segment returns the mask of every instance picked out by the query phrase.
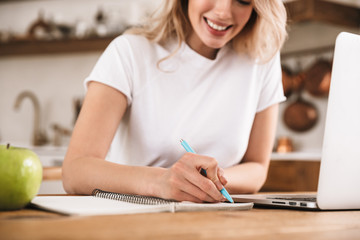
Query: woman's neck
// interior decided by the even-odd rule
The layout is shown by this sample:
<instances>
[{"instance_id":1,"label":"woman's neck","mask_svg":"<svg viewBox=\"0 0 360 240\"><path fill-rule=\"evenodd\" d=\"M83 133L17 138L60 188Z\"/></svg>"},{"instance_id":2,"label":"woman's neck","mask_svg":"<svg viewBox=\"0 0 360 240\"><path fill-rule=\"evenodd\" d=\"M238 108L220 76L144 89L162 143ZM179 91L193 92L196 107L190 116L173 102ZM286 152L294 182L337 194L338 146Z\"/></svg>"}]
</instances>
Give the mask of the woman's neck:
<instances>
[{"instance_id":1,"label":"woman's neck","mask_svg":"<svg viewBox=\"0 0 360 240\"><path fill-rule=\"evenodd\" d=\"M201 55L207 58L214 60L216 57L219 50L220 49L217 49L211 48L207 46L200 40L196 34L190 34L190 36L186 39L186 43L187 43L189 47Z\"/></svg>"}]
</instances>

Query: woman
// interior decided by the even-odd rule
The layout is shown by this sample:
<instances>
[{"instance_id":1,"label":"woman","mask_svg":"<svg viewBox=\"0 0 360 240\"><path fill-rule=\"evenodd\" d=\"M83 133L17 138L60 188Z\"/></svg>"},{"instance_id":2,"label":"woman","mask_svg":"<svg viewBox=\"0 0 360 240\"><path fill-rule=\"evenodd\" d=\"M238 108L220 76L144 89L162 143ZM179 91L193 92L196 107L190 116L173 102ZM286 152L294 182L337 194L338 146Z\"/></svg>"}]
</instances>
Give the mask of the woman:
<instances>
[{"instance_id":1,"label":"woman","mask_svg":"<svg viewBox=\"0 0 360 240\"><path fill-rule=\"evenodd\" d=\"M145 26L131 30L113 41L105 51L85 82L87 92L63 165L63 184L67 193L90 194L95 187L107 191L154 196L182 201L205 202L225 201L219 191L225 185L229 193L249 193L258 191L265 181L275 134L279 102L284 100L281 79L279 52L285 38L286 13L281 0L165 0L159 14L153 17ZM199 154L186 153L179 143L180 138L185 138ZM207 178L198 173L201 167L207 171Z\"/></svg>"}]
</instances>

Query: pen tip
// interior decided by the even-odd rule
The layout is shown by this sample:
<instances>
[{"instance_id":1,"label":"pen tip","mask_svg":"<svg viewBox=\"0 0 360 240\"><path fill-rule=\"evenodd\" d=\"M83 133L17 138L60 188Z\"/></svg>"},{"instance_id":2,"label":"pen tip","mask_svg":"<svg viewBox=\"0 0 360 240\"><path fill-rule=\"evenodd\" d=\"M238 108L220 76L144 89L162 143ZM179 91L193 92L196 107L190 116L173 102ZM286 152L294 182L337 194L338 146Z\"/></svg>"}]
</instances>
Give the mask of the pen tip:
<instances>
[{"instance_id":1,"label":"pen tip","mask_svg":"<svg viewBox=\"0 0 360 240\"><path fill-rule=\"evenodd\" d=\"M180 143L183 142L183 139L180 139Z\"/></svg>"}]
</instances>

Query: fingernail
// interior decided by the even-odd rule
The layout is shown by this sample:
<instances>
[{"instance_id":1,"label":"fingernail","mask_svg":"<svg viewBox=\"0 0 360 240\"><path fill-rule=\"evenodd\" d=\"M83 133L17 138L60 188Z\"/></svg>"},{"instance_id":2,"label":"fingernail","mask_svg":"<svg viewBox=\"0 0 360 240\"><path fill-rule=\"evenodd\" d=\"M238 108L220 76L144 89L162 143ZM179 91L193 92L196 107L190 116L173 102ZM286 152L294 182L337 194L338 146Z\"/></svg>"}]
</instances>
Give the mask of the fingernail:
<instances>
[{"instance_id":1,"label":"fingernail","mask_svg":"<svg viewBox=\"0 0 360 240\"><path fill-rule=\"evenodd\" d=\"M223 176L221 176L222 180L225 182L227 182L227 178Z\"/></svg>"},{"instance_id":2,"label":"fingernail","mask_svg":"<svg viewBox=\"0 0 360 240\"><path fill-rule=\"evenodd\" d=\"M218 190L219 190L223 189L223 185L219 182L221 181L218 181L215 183Z\"/></svg>"}]
</instances>

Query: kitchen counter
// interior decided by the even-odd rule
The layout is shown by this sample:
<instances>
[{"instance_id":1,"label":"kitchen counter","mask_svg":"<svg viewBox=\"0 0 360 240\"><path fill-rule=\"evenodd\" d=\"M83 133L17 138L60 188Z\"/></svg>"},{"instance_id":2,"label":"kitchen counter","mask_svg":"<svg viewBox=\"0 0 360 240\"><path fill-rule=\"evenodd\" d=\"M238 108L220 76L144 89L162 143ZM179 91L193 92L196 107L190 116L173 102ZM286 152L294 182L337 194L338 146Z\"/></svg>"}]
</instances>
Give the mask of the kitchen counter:
<instances>
[{"instance_id":1,"label":"kitchen counter","mask_svg":"<svg viewBox=\"0 0 360 240\"><path fill-rule=\"evenodd\" d=\"M67 150L67 146L31 146L28 148L33 151L38 155L43 167L50 167L61 166L65 156Z\"/></svg>"},{"instance_id":2,"label":"kitchen counter","mask_svg":"<svg viewBox=\"0 0 360 240\"><path fill-rule=\"evenodd\" d=\"M273 152L271 155L271 160L287 160L306 161L320 161L321 159L321 149L311 149L307 150L297 151L286 153L281 153Z\"/></svg>"},{"instance_id":3,"label":"kitchen counter","mask_svg":"<svg viewBox=\"0 0 360 240\"><path fill-rule=\"evenodd\" d=\"M317 187L320 169L321 155L321 150L306 150L294 152L286 153L272 153L271 158L267 179L261 191L316 191Z\"/></svg>"},{"instance_id":4,"label":"kitchen counter","mask_svg":"<svg viewBox=\"0 0 360 240\"><path fill-rule=\"evenodd\" d=\"M51 145L39 146L32 146L28 144L19 143L17 144L13 144L13 146L28 148L34 151L39 157L44 167L54 167L61 166L67 150L67 146L55 146ZM271 155L271 160L274 161L285 161L283 160L290 161L292 160L297 161L321 161L321 149L303 149L303 150L286 153L281 153L273 152Z\"/></svg>"},{"instance_id":5,"label":"kitchen counter","mask_svg":"<svg viewBox=\"0 0 360 240\"><path fill-rule=\"evenodd\" d=\"M43 180L40 187L39 194L61 194L65 193L62 185L61 176L61 167L67 150L67 146L55 146L51 145L39 146L33 146L29 144L25 143L18 142L14 142L10 144L15 147L27 148L35 152L38 156L42 164L43 168ZM2 145L7 143L1 143Z\"/></svg>"},{"instance_id":6,"label":"kitchen counter","mask_svg":"<svg viewBox=\"0 0 360 240\"><path fill-rule=\"evenodd\" d=\"M38 146L34 146L28 143L24 142L11 142L11 146L30 149L31 150L35 152L38 156L41 162L43 167L58 167L62 166L62 163L66 154L67 148L67 146L58 146L50 145ZM8 143L2 142L1 141L0 145L5 145Z\"/></svg>"},{"instance_id":7,"label":"kitchen counter","mask_svg":"<svg viewBox=\"0 0 360 240\"><path fill-rule=\"evenodd\" d=\"M67 150L67 146L54 146L48 145L50 146L30 146L29 148L35 152L38 156L44 168L44 178L40 187L39 194L61 194L66 193L62 186L61 175L61 167Z\"/></svg>"},{"instance_id":8,"label":"kitchen counter","mask_svg":"<svg viewBox=\"0 0 360 240\"><path fill-rule=\"evenodd\" d=\"M316 191L320 164L321 156L321 149L313 149L311 150L305 150L286 153L277 153L275 152L271 154L271 161L267 180L261 191ZM54 194L65 193L65 192L62 186L61 175L61 167L67 150L67 146L53 146L49 145L43 146L32 146L24 144L11 144L14 146L23 147L31 149L39 156L44 168L44 178L39 193L44 194Z\"/></svg>"}]
</instances>

